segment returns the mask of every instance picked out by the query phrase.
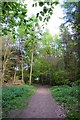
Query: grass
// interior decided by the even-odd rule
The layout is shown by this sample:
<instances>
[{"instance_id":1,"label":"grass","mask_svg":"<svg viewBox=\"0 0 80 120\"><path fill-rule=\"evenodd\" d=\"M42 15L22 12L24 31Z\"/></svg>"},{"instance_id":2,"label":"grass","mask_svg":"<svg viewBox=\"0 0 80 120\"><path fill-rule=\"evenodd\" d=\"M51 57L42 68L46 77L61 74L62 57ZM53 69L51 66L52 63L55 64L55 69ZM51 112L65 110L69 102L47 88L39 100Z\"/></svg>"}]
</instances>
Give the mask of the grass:
<instances>
[{"instance_id":1,"label":"grass","mask_svg":"<svg viewBox=\"0 0 80 120\"><path fill-rule=\"evenodd\" d=\"M79 115L80 117L79 109L79 96L80 98L79 93L79 88L80 90L79 86L74 86L70 87L66 85L62 86L57 86L51 87L52 95L55 99L57 101L59 101L59 103L63 104L65 108L67 108L69 111L67 115L67 120L80 120L80 119Z\"/></svg>"},{"instance_id":2,"label":"grass","mask_svg":"<svg viewBox=\"0 0 80 120\"><path fill-rule=\"evenodd\" d=\"M2 115L3 117L7 117L8 114L10 110L15 109L22 108L26 107L31 96L35 91L37 89L35 87L26 85L21 85L23 86L7 86L2 88Z\"/></svg>"}]
</instances>

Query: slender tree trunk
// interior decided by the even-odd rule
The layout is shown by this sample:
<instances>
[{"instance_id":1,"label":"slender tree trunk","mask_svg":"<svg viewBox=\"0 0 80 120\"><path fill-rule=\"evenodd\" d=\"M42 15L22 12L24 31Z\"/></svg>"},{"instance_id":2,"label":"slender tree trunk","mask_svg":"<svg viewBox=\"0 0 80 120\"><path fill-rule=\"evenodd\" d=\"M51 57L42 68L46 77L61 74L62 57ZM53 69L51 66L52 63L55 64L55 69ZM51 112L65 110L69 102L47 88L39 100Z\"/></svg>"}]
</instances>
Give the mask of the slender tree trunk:
<instances>
[{"instance_id":1,"label":"slender tree trunk","mask_svg":"<svg viewBox=\"0 0 80 120\"><path fill-rule=\"evenodd\" d=\"M3 48L2 53L4 56L3 55L4 59L2 62L2 75L1 79L2 83L4 82L4 78L5 72L7 65L7 64L9 60L9 58L8 57L13 53L9 51L8 41L7 40L6 47L4 45L4 41L2 42L2 46L4 49Z\"/></svg>"},{"instance_id":2,"label":"slender tree trunk","mask_svg":"<svg viewBox=\"0 0 80 120\"><path fill-rule=\"evenodd\" d=\"M16 71L15 69L14 78L14 83L16 80Z\"/></svg>"},{"instance_id":3,"label":"slender tree trunk","mask_svg":"<svg viewBox=\"0 0 80 120\"><path fill-rule=\"evenodd\" d=\"M22 58L22 82L24 79L24 73L23 62L23 56Z\"/></svg>"},{"instance_id":4,"label":"slender tree trunk","mask_svg":"<svg viewBox=\"0 0 80 120\"><path fill-rule=\"evenodd\" d=\"M0 43L0 56L1 54L0 63L0 77L1 75L0 81L0 85L2 85L2 39L0 38L1 43L0 41L1 45Z\"/></svg>"},{"instance_id":5,"label":"slender tree trunk","mask_svg":"<svg viewBox=\"0 0 80 120\"><path fill-rule=\"evenodd\" d=\"M2 65L2 78L1 76L2 82L4 82L4 78L6 67L8 59L9 58L5 58L7 57L8 47L9 46L6 46L4 55L4 59Z\"/></svg>"},{"instance_id":6,"label":"slender tree trunk","mask_svg":"<svg viewBox=\"0 0 80 120\"><path fill-rule=\"evenodd\" d=\"M8 59L4 62L3 66L2 75L2 82L4 82L4 78L6 67L8 60Z\"/></svg>"},{"instance_id":7,"label":"slender tree trunk","mask_svg":"<svg viewBox=\"0 0 80 120\"><path fill-rule=\"evenodd\" d=\"M32 73L33 61L33 51L32 49L32 54L31 61L30 70L30 74L29 85L33 84L32 83Z\"/></svg>"}]
</instances>

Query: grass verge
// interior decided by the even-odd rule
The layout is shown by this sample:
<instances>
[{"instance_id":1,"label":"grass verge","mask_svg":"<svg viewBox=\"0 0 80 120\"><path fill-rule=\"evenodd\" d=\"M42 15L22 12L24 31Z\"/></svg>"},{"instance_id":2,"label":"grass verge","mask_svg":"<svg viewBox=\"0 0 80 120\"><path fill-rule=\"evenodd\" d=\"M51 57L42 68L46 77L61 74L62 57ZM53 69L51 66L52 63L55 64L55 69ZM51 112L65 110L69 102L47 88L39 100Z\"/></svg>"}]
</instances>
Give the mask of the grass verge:
<instances>
[{"instance_id":1,"label":"grass verge","mask_svg":"<svg viewBox=\"0 0 80 120\"><path fill-rule=\"evenodd\" d=\"M22 108L26 107L31 96L35 91L37 89L35 87L26 85L21 85L23 86L10 86L2 87L2 115L3 119L4 117L8 117L7 116L9 112L9 111L13 109L14 110L15 109Z\"/></svg>"},{"instance_id":2,"label":"grass verge","mask_svg":"<svg viewBox=\"0 0 80 120\"><path fill-rule=\"evenodd\" d=\"M80 107L79 104L80 106L79 101L79 96L80 98L79 93L79 88L80 90L79 86L74 86L70 87L66 85L62 86L57 86L51 87L52 95L56 101L59 101L59 103L63 104L65 108L67 108L69 111L67 115L67 120L80 120L80 113L79 110L80 112L79 107Z\"/></svg>"}]
</instances>

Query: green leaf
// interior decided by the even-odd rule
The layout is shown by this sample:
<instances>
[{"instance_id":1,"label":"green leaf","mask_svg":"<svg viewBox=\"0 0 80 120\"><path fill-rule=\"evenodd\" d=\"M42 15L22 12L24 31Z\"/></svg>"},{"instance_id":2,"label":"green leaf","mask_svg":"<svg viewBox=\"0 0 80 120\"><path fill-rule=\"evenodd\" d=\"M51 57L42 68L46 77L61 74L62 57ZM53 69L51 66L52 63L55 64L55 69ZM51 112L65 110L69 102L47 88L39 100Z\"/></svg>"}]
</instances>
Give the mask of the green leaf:
<instances>
[{"instance_id":1,"label":"green leaf","mask_svg":"<svg viewBox=\"0 0 80 120\"><path fill-rule=\"evenodd\" d=\"M45 4L43 2L39 2L39 6L41 7Z\"/></svg>"},{"instance_id":2,"label":"green leaf","mask_svg":"<svg viewBox=\"0 0 80 120\"><path fill-rule=\"evenodd\" d=\"M36 16L37 16L38 18L39 14L38 12Z\"/></svg>"},{"instance_id":3,"label":"green leaf","mask_svg":"<svg viewBox=\"0 0 80 120\"><path fill-rule=\"evenodd\" d=\"M54 12L50 12L50 15L54 14L52 13Z\"/></svg>"},{"instance_id":4,"label":"green leaf","mask_svg":"<svg viewBox=\"0 0 80 120\"><path fill-rule=\"evenodd\" d=\"M15 39L15 35L13 35L14 40Z\"/></svg>"},{"instance_id":5,"label":"green leaf","mask_svg":"<svg viewBox=\"0 0 80 120\"><path fill-rule=\"evenodd\" d=\"M55 4L56 5L60 3L57 1L55 1L51 3L53 4L51 5Z\"/></svg>"},{"instance_id":6,"label":"green leaf","mask_svg":"<svg viewBox=\"0 0 80 120\"><path fill-rule=\"evenodd\" d=\"M42 21L42 17L40 15L39 17L40 21Z\"/></svg>"},{"instance_id":7,"label":"green leaf","mask_svg":"<svg viewBox=\"0 0 80 120\"><path fill-rule=\"evenodd\" d=\"M43 10L45 14L46 12L47 14L48 8L44 6Z\"/></svg>"},{"instance_id":8,"label":"green leaf","mask_svg":"<svg viewBox=\"0 0 80 120\"><path fill-rule=\"evenodd\" d=\"M35 26L38 26L40 24L36 23Z\"/></svg>"},{"instance_id":9,"label":"green leaf","mask_svg":"<svg viewBox=\"0 0 80 120\"><path fill-rule=\"evenodd\" d=\"M27 11L25 10L27 9L23 9L22 11L22 15L25 15Z\"/></svg>"},{"instance_id":10,"label":"green leaf","mask_svg":"<svg viewBox=\"0 0 80 120\"><path fill-rule=\"evenodd\" d=\"M37 3L35 3L35 7L37 7Z\"/></svg>"},{"instance_id":11,"label":"green leaf","mask_svg":"<svg viewBox=\"0 0 80 120\"><path fill-rule=\"evenodd\" d=\"M51 3L47 2L47 6L48 5Z\"/></svg>"},{"instance_id":12,"label":"green leaf","mask_svg":"<svg viewBox=\"0 0 80 120\"><path fill-rule=\"evenodd\" d=\"M40 12L42 16L44 16L44 12L40 11L42 12Z\"/></svg>"},{"instance_id":13,"label":"green leaf","mask_svg":"<svg viewBox=\"0 0 80 120\"><path fill-rule=\"evenodd\" d=\"M48 12L51 12L52 10L52 8L49 8Z\"/></svg>"},{"instance_id":14,"label":"green leaf","mask_svg":"<svg viewBox=\"0 0 80 120\"><path fill-rule=\"evenodd\" d=\"M11 11L12 9L12 8L9 4L8 6L10 9Z\"/></svg>"},{"instance_id":15,"label":"green leaf","mask_svg":"<svg viewBox=\"0 0 80 120\"><path fill-rule=\"evenodd\" d=\"M34 4L31 6L34 7Z\"/></svg>"},{"instance_id":16,"label":"green leaf","mask_svg":"<svg viewBox=\"0 0 80 120\"><path fill-rule=\"evenodd\" d=\"M60 3L58 2L57 0L55 3L56 5Z\"/></svg>"}]
</instances>

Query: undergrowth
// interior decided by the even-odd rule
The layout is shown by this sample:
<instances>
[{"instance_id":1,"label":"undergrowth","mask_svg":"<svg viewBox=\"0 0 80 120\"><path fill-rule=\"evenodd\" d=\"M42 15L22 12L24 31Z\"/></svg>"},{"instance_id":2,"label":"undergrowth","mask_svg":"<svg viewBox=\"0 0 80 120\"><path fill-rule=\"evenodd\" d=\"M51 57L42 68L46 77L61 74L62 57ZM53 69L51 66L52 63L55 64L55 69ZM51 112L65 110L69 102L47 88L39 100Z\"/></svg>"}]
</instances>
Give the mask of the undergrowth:
<instances>
[{"instance_id":1,"label":"undergrowth","mask_svg":"<svg viewBox=\"0 0 80 120\"><path fill-rule=\"evenodd\" d=\"M10 110L14 109L23 108L26 106L27 106L29 100L31 96L35 91L36 90L35 87L26 85L21 85L23 86L10 86L2 87L2 115L3 119L5 116L6 118Z\"/></svg>"},{"instance_id":2,"label":"undergrowth","mask_svg":"<svg viewBox=\"0 0 80 120\"><path fill-rule=\"evenodd\" d=\"M67 116L67 120L80 120L80 118L79 115L80 117L79 113L80 115L79 110L80 112L79 107L79 96L80 98L79 93L79 88L80 90L79 86L74 86L70 87L70 86L65 85L63 86L57 86L51 87L52 95L55 99L57 101L59 101L59 103L63 104L65 108L67 108L69 112L68 112Z\"/></svg>"}]
</instances>

